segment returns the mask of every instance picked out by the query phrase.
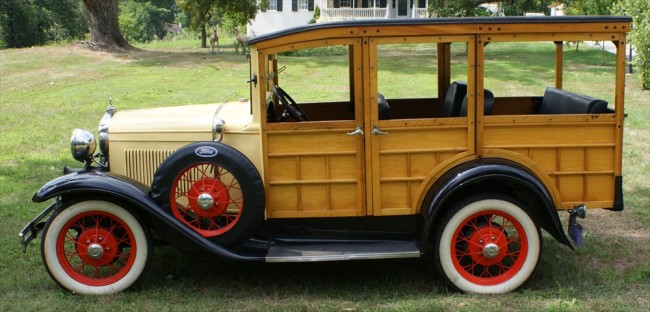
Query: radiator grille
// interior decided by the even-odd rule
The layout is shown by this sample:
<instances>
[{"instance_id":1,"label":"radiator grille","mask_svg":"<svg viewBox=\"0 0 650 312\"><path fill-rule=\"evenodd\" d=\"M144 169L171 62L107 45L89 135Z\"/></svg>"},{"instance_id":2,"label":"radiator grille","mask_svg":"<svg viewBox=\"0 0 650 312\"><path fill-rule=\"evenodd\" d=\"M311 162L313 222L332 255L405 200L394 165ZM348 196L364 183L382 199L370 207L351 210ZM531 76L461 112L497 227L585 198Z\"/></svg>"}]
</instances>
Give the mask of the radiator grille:
<instances>
[{"instance_id":1,"label":"radiator grille","mask_svg":"<svg viewBox=\"0 0 650 312\"><path fill-rule=\"evenodd\" d=\"M159 165L170 155L175 151L171 150L146 149L125 149L126 173L127 176L147 185L151 185L152 179L155 172Z\"/></svg>"}]
</instances>

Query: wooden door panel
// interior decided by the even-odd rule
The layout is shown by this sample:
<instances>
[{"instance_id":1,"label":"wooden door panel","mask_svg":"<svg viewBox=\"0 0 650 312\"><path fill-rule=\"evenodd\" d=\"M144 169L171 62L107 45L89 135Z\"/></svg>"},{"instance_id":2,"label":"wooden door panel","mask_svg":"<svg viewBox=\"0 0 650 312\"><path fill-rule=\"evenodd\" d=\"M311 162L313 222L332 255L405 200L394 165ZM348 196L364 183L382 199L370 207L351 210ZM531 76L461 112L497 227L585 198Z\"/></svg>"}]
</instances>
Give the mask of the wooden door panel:
<instances>
[{"instance_id":1,"label":"wooden door panel","mask_svg":"<svg viewBox=\"0 0 650 312\"><path fill-rule=\"evenodd\" d=\"M355 136L348 136L345 131L297 131L268 132L268 155L269 173L268 192L270 217L308 217L331 216L359 216L365 214L365 205L363 175L363 148L361 139Z\"/></svg>"}]
</instances>

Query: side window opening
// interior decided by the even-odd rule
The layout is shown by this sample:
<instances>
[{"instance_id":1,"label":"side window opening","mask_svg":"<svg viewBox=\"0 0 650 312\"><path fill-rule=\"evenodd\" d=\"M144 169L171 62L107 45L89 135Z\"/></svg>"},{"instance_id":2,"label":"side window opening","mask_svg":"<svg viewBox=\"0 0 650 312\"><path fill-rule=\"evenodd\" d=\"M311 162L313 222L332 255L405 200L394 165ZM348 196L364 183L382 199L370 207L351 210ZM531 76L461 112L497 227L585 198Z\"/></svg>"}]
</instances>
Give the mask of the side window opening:
<instances>
[{"instance_id":1,"label":"side window opening","mask_svg":"<svg viewBox=\"0 0 650 312\"><path fill-rule=\"evenodd\" d=\"M460 106L467 92L467 60L466 43L452 43L450 50L450 85L446 86L447 91L439 97L439 80L444 77L439 77L438 50L438 42L428 43L380 44L377 47L377 92L385 98L390 108L390 119L407 119L453 117L459 117Z\"/></svg>"},{"instance_id":2,"label":"side window opening","mask_svg":"<svg viewBox=\"0 0 650 312\"><path fill-rule=\"evenodd\" d=\"M556 85L556 48L559 43L544 41L540 42L492 42L484 48L484 86L499 96L495 97L492 115L574 114L599 114L613 112L608 107L613 100L615 86L611 83L614 79L615 71L614 57L604 57L600 63L598 59L598 52L589 47L581 46L582 51L575 51L575 45L568 47L566 42L560 46L563 54L559 86ZM586 72L600 72L603 80L595 83L583 81Z\"/></svg>"},{"instance_id":3,"label":"side window opening","mask_svg":"<svg viewBox=\"0 0 650 312\"><path fill-rule=\"evenodd\" d=\"M353 81L351 69L351 53L353 49L347 45L332 45L316 48L307 48L277 53L277 71L276 76L277 85L270 84L268 92L274 88L279 87L289 105L303 111L307 118L299 121L354 120ZM279 95L271 92L267 102L267 122L292 122L297 120L289 115Z\"/></svg>"}]
</instances>

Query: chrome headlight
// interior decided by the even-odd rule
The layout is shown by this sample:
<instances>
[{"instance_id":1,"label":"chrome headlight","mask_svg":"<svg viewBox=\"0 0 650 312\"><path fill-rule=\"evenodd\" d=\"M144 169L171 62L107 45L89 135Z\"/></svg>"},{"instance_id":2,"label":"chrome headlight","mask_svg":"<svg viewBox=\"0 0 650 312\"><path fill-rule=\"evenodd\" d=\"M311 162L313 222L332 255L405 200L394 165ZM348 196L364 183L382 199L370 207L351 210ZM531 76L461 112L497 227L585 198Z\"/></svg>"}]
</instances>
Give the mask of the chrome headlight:
<instances>
[{"instance_id":1,"label":"chrome headlight","mask_svg":"<svg viewBox=\"0 0 650 312\"><path fill-rule=\"evenodd\" d=\"M99 147L102 154L107 160L109 152L109 126L113 116L116 110L111 104L104 115L100 121L98 128L99 138Z\"/></svg>"},{"instance_id":2,"label":"chrome headlight","mask_svg":"<svg viewBox=\"0 0 650 312\"><path fill-rule=\"evenodd\" d=\"M71 138L71 150L73 158L81 162L85 162L92 158L93 154L96 149L96 144L94 136L88 130L78 129L74 129Z\"/></svg>"}]
</instances>

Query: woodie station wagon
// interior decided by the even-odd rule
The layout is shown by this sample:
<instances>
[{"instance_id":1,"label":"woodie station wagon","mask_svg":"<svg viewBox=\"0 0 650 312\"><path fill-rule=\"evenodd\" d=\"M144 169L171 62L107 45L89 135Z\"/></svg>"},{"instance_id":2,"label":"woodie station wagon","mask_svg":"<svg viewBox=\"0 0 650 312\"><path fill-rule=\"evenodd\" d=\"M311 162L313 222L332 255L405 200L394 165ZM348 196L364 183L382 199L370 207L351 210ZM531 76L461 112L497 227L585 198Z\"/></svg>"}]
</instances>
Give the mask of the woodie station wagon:
<instances>
[{"instance_id":1,"label":"woodie station wagon","mask_svg":"<svg viewBox=\"0 0 650 312\"><path fill-rule=\"evenodd\" d=\"M97 141L88 130L75 129L71 139L72 155L86 165L45 184L32 198L36 203L54 199L52 204L26 226L20 234L24 248L41 232L41 253L47 271L57 284L75 293L108 294L123 291L137 281L152 258L153 242L163 241L184 251L246 261L290 262L423 257L429 254L446 283L461 291L475 293L505 293L518 288L528 279L541 257L541 228L561 243L573 248L560 221L559 211L569 216L568 232L578 245L581 241L581 226L575 221L593 207L622 211L622 135L624 119L625 49L630 17L508 17L357 21L316 24L261 36L250 40L250 76L242 79L242 86L250 89L250 99L237 102L122 111L110 106L100 123ZM568 78L579 80L563 57L567 41L610 41L617 47L615 71L604 98L583 90L601 91L603 86L582 86L583 93L563 87ZM525 66L506 66L499 50L515 47L533 60ZM547 85L531 85L514 77L534 77L545 66L553 69ZM299 62L310 70L315 76L296 76L291 68ZM521 73L508 80L507 71Z\"/></svg>"}]
</instances>

